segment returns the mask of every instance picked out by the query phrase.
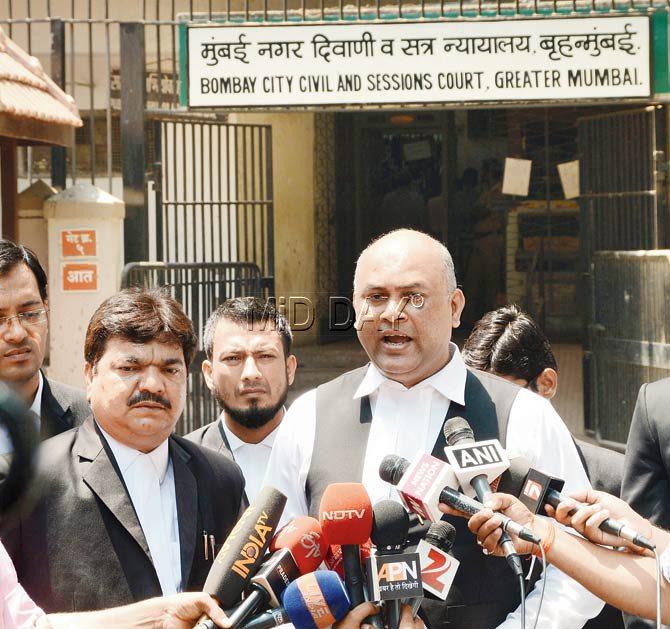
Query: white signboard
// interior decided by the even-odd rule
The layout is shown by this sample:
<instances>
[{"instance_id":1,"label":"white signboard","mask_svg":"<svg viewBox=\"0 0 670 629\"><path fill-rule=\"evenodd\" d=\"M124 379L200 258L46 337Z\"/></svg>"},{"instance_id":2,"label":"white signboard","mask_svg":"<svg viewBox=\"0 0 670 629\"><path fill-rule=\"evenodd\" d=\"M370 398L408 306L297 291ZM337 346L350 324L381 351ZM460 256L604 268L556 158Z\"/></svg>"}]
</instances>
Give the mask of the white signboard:
<instances>
[{"instance_id":1,"label":"white signboard","mask_svg":"<svg viewBox=\"0 0 670 629\"><path fill-rule=\"evenodd\" d=\"M188 31L188 91L190 107L261 107L546 100L646 97L650 95L650 41L648 17L622 17L539 19L500 21L328 24L216 26L189 26Z\"/></svg>"}]
</instances>

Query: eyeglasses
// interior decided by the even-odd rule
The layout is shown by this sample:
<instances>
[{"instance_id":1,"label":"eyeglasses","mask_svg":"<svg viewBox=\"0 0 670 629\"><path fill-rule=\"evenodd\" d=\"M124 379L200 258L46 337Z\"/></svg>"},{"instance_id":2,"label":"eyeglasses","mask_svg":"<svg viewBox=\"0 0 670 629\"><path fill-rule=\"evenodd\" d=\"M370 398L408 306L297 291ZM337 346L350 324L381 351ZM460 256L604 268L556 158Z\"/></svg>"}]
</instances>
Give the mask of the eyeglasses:
<instances>
[{"instance_id":1,"label":"eyeglasses","mask_svg":"<svg viewBox=\"0 0 670 629\"><path fill-rule=\"evenodd\" d=\"M0 330L4 330L11 327L11 323L15 318L24 327L38 325L45 322L47 319L48 310L43 308L43 309L34 310L22 312L12 316L6 317L0 317Z\"/></svg>"}]
</instances>

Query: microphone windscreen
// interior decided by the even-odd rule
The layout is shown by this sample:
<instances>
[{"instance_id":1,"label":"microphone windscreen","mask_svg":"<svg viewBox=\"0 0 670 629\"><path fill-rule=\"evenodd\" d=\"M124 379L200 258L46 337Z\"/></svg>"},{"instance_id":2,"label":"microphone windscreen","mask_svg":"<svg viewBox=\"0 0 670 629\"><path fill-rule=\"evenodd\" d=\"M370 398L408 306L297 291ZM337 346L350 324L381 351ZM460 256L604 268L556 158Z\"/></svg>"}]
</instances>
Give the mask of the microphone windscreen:
<instances>
[{"instance_id":1,"label":"microphone windscreen","mask_svg":"<svg viewBox=\"0 0 670 629\"><path fill-rule=\"evenodd\" d=\"M454 446L460 443L470 443L475 441L474 434L470 425L464 418L457 416L446 421L443 427L443 432L448 446Z\"/></svg>"},{"instance_id":2,"label":"microphone windscreen","mask_svg":"<svg viewBox=\"0 0 670 629\"><path fill-rule=\"evenodd\" d=\"M287 500L286 496L273 487L266 486L261 489L256 498L243 514L229 535L215 559L204 584L203 591L214 597L223 608L230 608L237 604L245 587L260 565L278 524Z\"/></svg>"},{"instance_id":3,"label":"microphone windscreen","mask_svg":"<svg viewBox=\"0 0 670 629\"><path fill-rule=\"evenodd\" d=\"M373 522L371 535L371 539L374 545L380 548L391 546L397 547L405 545L409 528L409 517L407 512L401 504L395 501L389 500L383 500L374 505L373 512Z\"/></svg>"},{"instance_id":4,"label":"microphone windscreen","mask_svg":"<svg viewBox=\"0 0 670 629\"><path fill-rule=\"evenodd\" d=\"M450 523L446 521L439 521L431 524L426 534L425 539L427 542L446 553L450 552L455 541L456 533L455 527Z\"/></svg>"},{"instance_id":5,"label":"microphone windscreen","mask_svg":"<svg viewBox=\"0 0 670 629\"><path fill-rule=\"evenodd\" d=\"M397 485L411 464L409 460L394 454L387 455L383 458L379 468L379 476L383 481L393 485Z\"/></svg>"},{"instance_id":6,"label":"microphone windscreen","mask_svg":"<svg viewBox=\"0 0 670 629\"><path fill-rule=\"evenodd\" d=\"M270 548L272 552L284 548L290 550L301 574L306 574L317 569L325 558L329 544L318 521L314 518L307 516L300 516L291 521L279 530L271 542Z\"/></svg>"},{"instance_id":7,"label":"microphone windscreen","mask_svg":"<svg viewBox=\"0 0 670 629\"><path fill-rule=\"evenodd\" d=\"M372 508L369 496L363 485L359 483L334 483L327 486L322 497L319 509L321 526L324 534L331 544L351 545L364 543L370 536L372 525Z\"/></svg>"},{"instance_id":8,"label":"microphone windscreen","mask_svg":"<svg viewBox=\"0 0 670 629\"><path fill-rule=\"evenodd\" d=\"M303 575L289 585L285 591L282 598L283 605L290 620L296 629L322 629L329 626L342 619L349 612L350 601L343 583L339 576L333 571L320 570L309 574Z\"/></svg>"}]
</instances>

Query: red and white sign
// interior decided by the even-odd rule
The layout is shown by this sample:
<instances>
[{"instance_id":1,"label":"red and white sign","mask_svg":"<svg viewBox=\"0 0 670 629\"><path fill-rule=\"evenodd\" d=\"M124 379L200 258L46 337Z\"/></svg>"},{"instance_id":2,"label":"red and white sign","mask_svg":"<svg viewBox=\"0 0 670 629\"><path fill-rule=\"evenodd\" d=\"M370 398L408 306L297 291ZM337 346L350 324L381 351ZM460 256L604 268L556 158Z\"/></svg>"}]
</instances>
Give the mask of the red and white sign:
<instances>
[{"instance_id":1,"label":"red and white sign","mask_svg":"<svg viewBox=\"0 0 670 629\"><path fill-rule=\"evenodd\" d=\"M97 230L93 229L67 229L61 231L61 249L63 258L70 258L93 257L97 257Z\"/></svg>"},{"instance_id":2,"label":"red and white sign","mask_svg":"<svg viewBox=\"0 0 670 629\"><path fill-rule=\"evenodd\" d=\"M98 267L97 263L80 263L71 262L62 264L62 288L63 292L94 292L98 290Z\"/></svg>"}]
</instances>

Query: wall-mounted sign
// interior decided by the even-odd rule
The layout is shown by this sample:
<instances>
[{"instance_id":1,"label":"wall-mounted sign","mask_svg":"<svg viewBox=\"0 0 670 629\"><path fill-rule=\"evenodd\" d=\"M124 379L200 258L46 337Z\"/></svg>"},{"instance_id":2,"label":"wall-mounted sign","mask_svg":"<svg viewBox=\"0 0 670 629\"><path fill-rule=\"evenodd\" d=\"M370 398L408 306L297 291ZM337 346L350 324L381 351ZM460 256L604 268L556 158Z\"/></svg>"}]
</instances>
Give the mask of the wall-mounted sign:
<instances>
[{"instance_id":1,"label":"wall-mounted sign","mask_svg":"<svg viewBox=\"0 0 670 629\"><path fill-rule=\"evenodd\" d=\"M62 258L77 257L97 257L97 231L94 229L65 229L60 232Z\"/></svg>"},{"instance_id":2,"label":"wall-mounted sign","mask_svg":"<svg viewBox=\"0 0 670 629\"><path fill-rule=\"evenodd\" d=\"M93 292L98 290L98 267L97 263L80 263L68 262L62 264L62 288L63 292Z\"/></svg>"},{"instance_id":3,"label":"wall-mounted sign","mask_svg":"<svg viewBox=\"0 0 670 629\"><path fill-rule=\"evenodd\" d=\"M628 16L484 21L453 21L298 25L188 26L188 104L192 107L266 107L509 101L538 101L646 97L650 95L650 25L648 16Z\"/></svg>"}]
</instances>

